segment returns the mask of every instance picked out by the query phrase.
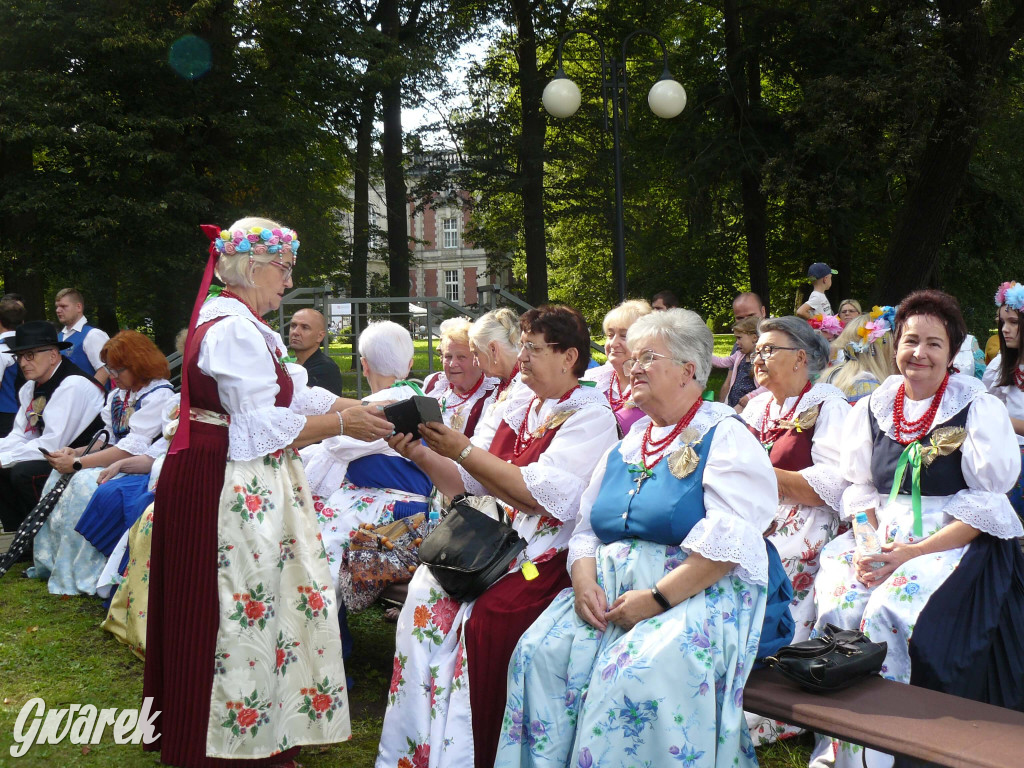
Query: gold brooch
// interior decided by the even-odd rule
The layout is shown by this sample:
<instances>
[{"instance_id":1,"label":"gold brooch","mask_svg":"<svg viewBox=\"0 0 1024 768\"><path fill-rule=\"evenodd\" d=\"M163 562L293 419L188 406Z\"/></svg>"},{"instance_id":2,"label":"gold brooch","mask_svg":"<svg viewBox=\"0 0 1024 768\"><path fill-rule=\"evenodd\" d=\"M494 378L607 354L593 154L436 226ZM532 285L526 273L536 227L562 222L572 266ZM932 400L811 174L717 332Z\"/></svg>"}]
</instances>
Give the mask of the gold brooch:
<instances>
[{"instance_id":1,"label":"gold brooch","mask_svg":"<svg viewBox=\"0 0 1024 768\"><path fill-rule=\"evenodd\" d=\"M781 419L778 423L778 427L784 429L795 429L800 432L815 425L820 411L820 403L797 415L793 420Z\"/></svg>"},{"instance_id":2,"label":"gold brooch","mask_svg":"<svg viewBox=\"0 0 1024 768\"><path fill-rule=\"evenodd\" d=\"M930 466L937 457L949 455L961 447L967 436L967 430L962 427L941 427L933 431L929 439L930 445L922 451L922 462L925 467Z\"/></svg>"}]
</instances>

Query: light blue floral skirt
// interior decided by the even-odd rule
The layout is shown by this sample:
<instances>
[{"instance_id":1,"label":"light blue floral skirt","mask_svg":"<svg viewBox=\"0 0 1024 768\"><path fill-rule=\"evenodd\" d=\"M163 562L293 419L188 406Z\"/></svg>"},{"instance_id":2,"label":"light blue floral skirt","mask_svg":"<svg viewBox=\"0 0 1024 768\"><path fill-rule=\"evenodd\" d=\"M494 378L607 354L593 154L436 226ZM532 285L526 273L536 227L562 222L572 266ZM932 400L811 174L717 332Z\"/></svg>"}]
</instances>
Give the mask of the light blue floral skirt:
<instances>
[{"instance_id":1,"label":"light blue floral skirt","mask_svg":"<svg viewBox=\"0 0 1024 768\"><path fill-rule=\"evenodd\" d=\"M581 620L575 613L573 591L565 589L522 637L510 662L507 699L496 768L519 766L560 766L613 768L631 766L758 766L743 714L743 687L755 658L765 609L766 587L746 583L730 573L703 592L625 631L611 623L603 634ZM685 560L687 554L676 547L635 540L602 545L597 552L598 578L610 605L616 597L631 589L647 589Z\"/></svg>"}]
</instances>

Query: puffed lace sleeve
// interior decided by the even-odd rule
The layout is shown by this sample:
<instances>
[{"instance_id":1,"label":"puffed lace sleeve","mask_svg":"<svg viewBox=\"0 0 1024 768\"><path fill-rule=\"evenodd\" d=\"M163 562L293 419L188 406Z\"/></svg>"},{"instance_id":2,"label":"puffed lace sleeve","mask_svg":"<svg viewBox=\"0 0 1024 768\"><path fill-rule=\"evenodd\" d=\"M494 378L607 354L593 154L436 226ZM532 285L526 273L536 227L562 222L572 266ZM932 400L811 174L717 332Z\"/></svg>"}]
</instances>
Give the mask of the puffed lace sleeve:
<instances>
[{"instance_id":1,"label":"puffed lace sleeve","mask_svg":"<svg viewBox=\"0 0 1024 768\"><path fill-rule=\"evenodd\" d=\"M1021 472L1020 450L1005 407L999 400L989 394L980 394L971 403L966 423L967 437L963 445L961 466L968 488L953 495L944 508L944 512L974 528L999 538L1014 538L1024 535L1024 528L1005 494L1014 486Z\"/></svg>"},{"instance_id":2,"label":"puffed lace sleeve","mask_svg":"<svg viewBox=\"0 0 1024 768\"><path fill-rule=\"evenodd\" d=\"M522 468L523 479L530 493L547 514L564 522L575 521L579 508L581 496L587 487L599 459L618 440L615 417L607 406L594 404L581 408L564 422L547 448L536 461Z\"/></svg>"},{"instance_id":3,"label":"puffed lace sleeve","mask_svg":"<svg viewBox=\"0 0 1024 768\"><path fill-rule=\"evenodd\" d=\"M579 512L576 519L576 524L568 546L568 558L567 569L571 575L573 563L580 558L589 557L594 557L600 541L592 530L590 514L592 507L598 496L609 460L622 460L616 452L618 442L604 453L593 472L589 483L580 500Z\"/></svg>"},{"instance_id":4,"label":"puffed lace sleeve","mask_svg":"<svg viewBox=\"0 0 1024 768\"><path fill-rule=\"evenodd\" d=\"M304 367L295 363L286 363L286 369L293 383L293 397L290 408L293 412L304 415L320 415L328 413L338 396L323 388L308 385L308 373Z\"/></svg>"},{"instance_id":5,"label":"puffed lace sleeve","mask_svg":"<svg viewBox=\"0 0 1024 768\"><path fill-rule=\"evenodd\" d=\"M843 491L848 484L843 478L840 466L840 450L843 440L843 425L851 407L845 400L830 396L821 403L812 441L811 451L812 465L799 472L829 508L839 511Z\"/></svg>"},{"instance_id":6,"label":"puffed lace sleeve","mask_svg":"<svg viewBox=\"0 0 1024 768\"><path fill-rule=\"evenodd\" d=\"M284 448L293 442L305 425L305 418L286 407L276 407L275 402L278 391L275 363L260 331L247 319L236 317L225 317L210 328L203 340L197 362L201 371L215 379L221 403L231 419L229 427L229 455L232 460L244 461L254 459Z\"/></svg>"},{"instance_id":7,"label":"puffed lace sleeve","mask_svg":"<svg viewBox=\"0 0 1024 768\"><path fill-rule=\"evenodd\" d=\"M987 366L982 378L982 383L990 393L994 394L997 388L996 384L998 380L1001 366L1001 354L994 357Z\"/></svg>"},{"instance_id":8,"label":"puffed lace sleeve","mask_svg":"<svg viewBox=\"0 0 1024 768\"><path fill-rule=\"evenodd\" d=\"M763 533L771 524L777 509L778 490L775 473L767 454L758 441L737 419L727 418L719 423L713 436L703 477L704 499L706 514L691 530L680 546L690 552L696 552L710 560L735 563L735 574L748 582L764 585L768 584L768 562Z\"/></svg>"},{"instance_id":9,"label":"puffed lace sleeve","mask_svg":"<svg viewBox=\"0 0 1024 768\"><path fill-rule=\"evenodd\" d=\"M842 430L843 438L840 443L839 462L844 480L849 484L843 491L840 517L844 519L852 519L846 511L847 507L868 495L876 493L871 468L871 461L873 450L870 422L870 397L865 397L857 402L849 411L845 418Z\"/></svg>"},{"instance_id":10,"label":"puffed lace sleeve","mask_svg":"<svg viewBox=\"0 0 1024 768\"><path fill-rule=\"evenodd\" d=\"M151 445L162 436L164 406L176 396L169 386L169 382L162 380L154 383L154 388L144 395L141 405L129 418L129 433L116 444L118 448L133 455L142 455L147 453Z\"/></svg>"}]
</instances>

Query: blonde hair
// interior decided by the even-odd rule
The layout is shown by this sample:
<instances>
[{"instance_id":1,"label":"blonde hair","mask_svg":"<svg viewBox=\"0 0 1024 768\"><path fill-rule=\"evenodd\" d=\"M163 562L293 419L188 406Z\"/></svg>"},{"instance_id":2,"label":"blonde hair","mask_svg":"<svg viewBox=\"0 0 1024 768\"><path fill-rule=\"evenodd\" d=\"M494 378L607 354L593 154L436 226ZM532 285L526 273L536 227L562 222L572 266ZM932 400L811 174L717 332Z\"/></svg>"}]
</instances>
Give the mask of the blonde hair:
<instances>
[{"instance_id":1,"label":"blonde hair","mask_svg":"<svg viewBox=\"0 0 1024 768\"><path fill-rule=\"evenodd\" d=\"M857 332L871 319L869 314L863 314L848 322L841 334L832 342L833 349L844 353L846 361L830 371L825 380L850 395L856 394L853 390L857 379L864 373L870 374L880 383L889 376L896 373L894 340L891 331L886 331L883 336L870 343L866 342Z\"/></svg>"},{"instance_id":2,"label":"blonde hair","mask_svg":"<svg viewBox=\"0 0 1024 768\"><path fill-rule=\"evenodd\" d=\"M837 315L841 312L843 307L848 304L854 308L858 314L858 315L863 313L862 307L858 301L854 299L844 299L838 306L836 313Z\"/></svg>"},{"instance_id":3,"label":"blonde hair","mask_svg":"<svg viewBox=\"0 0 1024 768\"><path fill-rule=\"evenodd\" d=\"M607 336L608 329L613 327L628 328L638 319L649 314L654 310L646 300L627 300L614 307L605 315L602 325L604 331Z\"/></svg>"},{"instance_id":4,"label":"blonde hair","mask_svg":"<svg viewBox=\"0 0 1024 768\"><path fill-rule=\"evenodd\" d=\"M440 332L440 339L439 346L443 354L448 342L460 343L469 346L469 333L472 323L467 317L455 317L442 322L439 328Z\"/></svg>"},{"instance_id":5,"label":"blonde hair","mask_svg":"<svg viewBox=\"0 0 1024 768\"><path fill-rule=\"evenodd\" d=\"M267 253L262 255L256 255L251 250L246 252L236 252L230 255L223 253L219 255L215 269L216 276L227 286L241 286L250 287L254 286L253 273L255 268L278 259L278 254ZM232 232L237 229L248 231L252 226L270 230L282 228L280 224L272 220L258 217L245 217L235 222L227 229Z\"/></svg>"},{"instance_id":6,"label":"blonde hair","mask_svg":"<svg viewBox=\"0 0 1024 768\"><path fill-rule=\"evenodd\" d=\"M519 316L509 308L502 307L488 312L478 318L473 323L469 330L468 335L471 346L481 351L486 350L492 340L512 352L518 352L521 332L519 324Z\"/></svg>"},{"instance_id":7,"label":"blonde hair","mask_svg":"<svg viewBox=\"0 0 1024 768\"><path fill-rule=\"evenodd\" d=\"M731 329L734 334L738 334L758 336L758 324L761 318L756 316L752 316L738 320L732 325Z\"/></svg>"}]
</instances>

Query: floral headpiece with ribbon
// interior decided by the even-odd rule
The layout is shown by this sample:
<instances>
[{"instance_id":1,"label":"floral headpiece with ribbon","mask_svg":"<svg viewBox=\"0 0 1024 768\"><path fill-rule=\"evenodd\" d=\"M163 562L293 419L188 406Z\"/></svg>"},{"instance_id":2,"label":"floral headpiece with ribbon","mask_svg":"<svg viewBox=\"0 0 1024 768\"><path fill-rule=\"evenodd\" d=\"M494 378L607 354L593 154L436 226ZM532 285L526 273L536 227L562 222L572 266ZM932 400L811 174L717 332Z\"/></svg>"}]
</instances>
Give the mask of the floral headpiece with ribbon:
<instances>
[{"instance_id":1,"label":"floral headpiece with ribbon","mask_svg":"<svg viewBox=\"0 0 1024 768\"><path fill-rule=\"evenodd\" d=\"M875 341L881 339L884 343L888 343L885 334L893 332L896 308L890 305L880 306L875 305L870 313L870 320L857 330L860 340L847 343L846 348L856 354L860 354L871 348Z\"/></svg>"},{"instance_id":2,"label":"floral headpiece with ribbon","mask_svg":"<svg viewBox=\"0 0 1024 768\"><path fill-rule=\"evenodd\" d=\"M842 332L843 324L838 316L818 314L808 320L809 324L814 328L822 332L830 340L835 338Z\"/></svg>"},{"instance_id":3,"label":"floral headpiece with ribbon","mask_svg":"<svg viewBox=\"0 0 1024 768\"><path fill-rule=\"evenodd\" d=\"M1024 311L1024 286L1014 281L1008 281L1001 284L995 296L995 305L1000 308L1005 306L1015 311L1020 312Z\"/></svg>"},{"instance_id":4,"label":"floral headpiece with ribbon","mask_svg":"<svg viewBox=\"0 0 1024 768\"><path fill-rule=\"evenodd\" d=\"M239 254L262 255L291 254L296 259L300 243L294 231L286 228L269 229L255 226L246 231L238 229L231 232L223 229L211 242L218 253L229 255Z\"/></svg>"}]
</instances>

